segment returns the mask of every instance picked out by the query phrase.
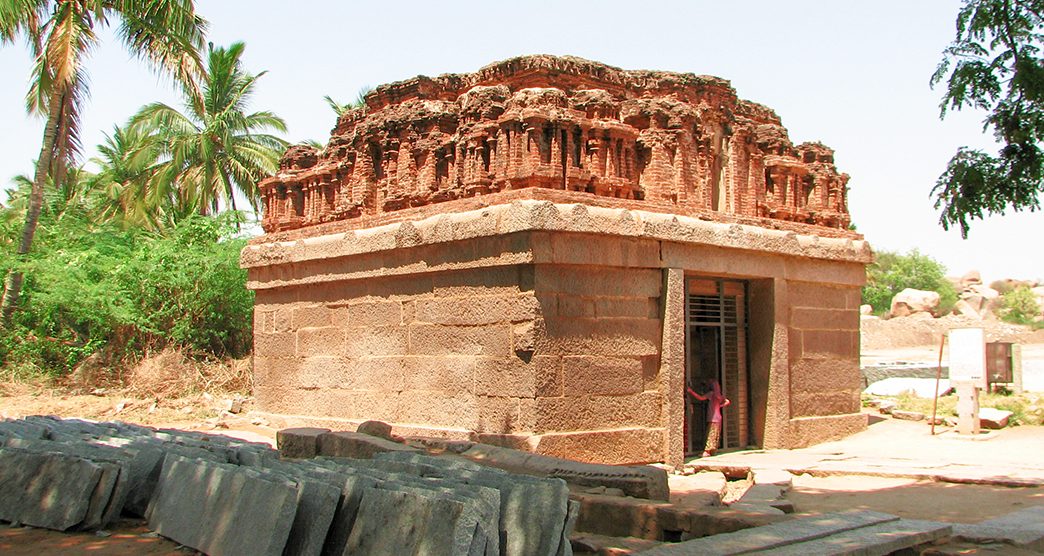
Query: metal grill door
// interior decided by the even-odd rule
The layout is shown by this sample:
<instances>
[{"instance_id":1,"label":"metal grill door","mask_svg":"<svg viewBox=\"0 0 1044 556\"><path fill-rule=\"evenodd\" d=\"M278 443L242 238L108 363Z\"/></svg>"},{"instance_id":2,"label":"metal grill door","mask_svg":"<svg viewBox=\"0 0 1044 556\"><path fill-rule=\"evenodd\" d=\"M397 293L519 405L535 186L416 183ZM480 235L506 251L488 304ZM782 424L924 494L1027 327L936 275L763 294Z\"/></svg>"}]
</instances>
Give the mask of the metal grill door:
<instances>
[{"instance_id":1,"label":"metal grill door","mask_svg":"<svg viewBox=\"0 0 1044 556\"><path fill-rule=\"evenodd\" d=\"M686 381L689 386L697 390L710 379L718 380L724 394L732 404L723 411L721 448L744 448L748 442L748 379L746 365L746 284L740 281L698 278L687 280L686 326L687 352ZM686 412L689 452L701 451L706 434L706 403L701 403Z\"/></svg>"}]
</instances>

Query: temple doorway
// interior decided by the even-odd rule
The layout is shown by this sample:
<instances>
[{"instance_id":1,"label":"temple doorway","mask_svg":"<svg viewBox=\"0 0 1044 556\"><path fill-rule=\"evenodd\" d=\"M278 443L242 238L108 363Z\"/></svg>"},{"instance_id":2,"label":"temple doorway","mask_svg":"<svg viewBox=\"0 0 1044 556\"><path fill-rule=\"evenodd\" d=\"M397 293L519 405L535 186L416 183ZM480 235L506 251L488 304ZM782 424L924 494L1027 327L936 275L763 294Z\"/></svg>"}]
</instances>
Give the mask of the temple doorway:
<instances>
[{"instance_id":1,"label":"temple doorway","mask_svg":"<svg viewBox=\"0 0 1044 556\"><path fill-rule=\"evenodd\" d=\"M722 433L718 448L724 449L747 447L749 437L749 405L747 354L747 318L746 314L747 284L742 281L699 277L686 279L686 386L702 394L707 393L711 380L717 380L725 396L731 401L731 405L723 410ZM684 438L686 455L699 454L704 450L707 435L708 419L708 404L685 393L685 415Z\"/></svg>"}]
</instances>

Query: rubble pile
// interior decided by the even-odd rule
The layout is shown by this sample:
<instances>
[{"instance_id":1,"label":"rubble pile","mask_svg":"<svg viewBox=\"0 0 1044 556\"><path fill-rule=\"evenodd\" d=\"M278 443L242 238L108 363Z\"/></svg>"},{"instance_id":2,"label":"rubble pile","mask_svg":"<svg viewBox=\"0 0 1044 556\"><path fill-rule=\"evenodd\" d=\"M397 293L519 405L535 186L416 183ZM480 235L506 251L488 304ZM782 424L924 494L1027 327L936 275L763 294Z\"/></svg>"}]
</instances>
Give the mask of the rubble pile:
<instances>
[{"instance_id":1,"label":"rubble pile","mask_svg":"<svg viewBox=\"0 0 1044 556\"><path fill-rule=\"evenodd\" d=\"M568 500L569 490L563 479L518 475L465 460L431 456L412 450L375 452L372 460L335 457L284 459L269 446L216 435L150 428L115 422L100 423L35 416L0 422L0 520L56 530L88 530L106 527L122 515L146 517L150 529L179 543L208 554L291 555L375 554L572 555L569 538L579 505Z\"/></svg>"}]
</instances>

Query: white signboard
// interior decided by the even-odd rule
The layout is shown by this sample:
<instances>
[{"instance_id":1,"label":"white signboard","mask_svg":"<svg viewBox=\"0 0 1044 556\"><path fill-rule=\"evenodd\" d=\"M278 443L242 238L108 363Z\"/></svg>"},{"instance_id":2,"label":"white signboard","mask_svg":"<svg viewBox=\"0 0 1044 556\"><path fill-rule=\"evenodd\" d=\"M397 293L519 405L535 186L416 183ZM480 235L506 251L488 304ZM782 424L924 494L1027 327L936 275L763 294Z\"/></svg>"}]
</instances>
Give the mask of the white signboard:
<instances>
[{"instance_id":1,"label":"white signboard","mask_svg":"<svg viewBox=\"0 0 1044 556\"><path fill-rule=\"evenodd\" d=\"M949 377L951 381L970 381L983 382L985 375L985 368L986 364L984 331L980 328L957 328L949 330Z\"/></svg>"}]
</instances>

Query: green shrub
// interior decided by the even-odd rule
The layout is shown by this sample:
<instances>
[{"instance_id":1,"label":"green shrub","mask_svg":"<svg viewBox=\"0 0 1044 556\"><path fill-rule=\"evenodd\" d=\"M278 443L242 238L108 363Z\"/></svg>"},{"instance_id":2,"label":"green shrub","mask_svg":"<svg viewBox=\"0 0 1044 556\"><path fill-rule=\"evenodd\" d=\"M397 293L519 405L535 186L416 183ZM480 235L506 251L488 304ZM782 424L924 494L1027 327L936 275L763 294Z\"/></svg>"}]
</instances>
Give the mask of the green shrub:
<instances>
[{"instance_id":1,"label":"green shrub","mask_svg":"<svg viewBox=\"0 0 1044 556\"><path fill-rule=\"evenodd\" d=\"M1011 290L1001 296L1001 302L1000 317L1005 321L1017 324L1031 324L1041 313L1041 308L1038 303L1035 295L1029 287L1022 286Z\"/></svg>"},{"instance_id":2,"label":"green shrub","mask_svg":"<svg viewBox=\"0 0 1044 556\"><path fill-rule=\"evenodd\" d=\"M876 253L876 261L867 268L867 282L862 291L863 303L871 305L877 314L888 312L893 297L904 289L909 288L938 292L941 298L938 314L945 314L951 311L959 298L953 285L945 278L945 267L930 257L922 254L916 248L905 255L884 251Z\"/></svg>"},{"instance_id":3,"label":"green shrub","mask_svg":"<svg viewBox=\"0 0 1044 556\"><path fill-rule=\"evenodd\" d=\"M66 214L60 218L45 221L38 232L31 255L24 261L16 261L10 240L0 259L0 272L18 264L26 276L21 303L11 327L0 334L0 359L7 374L62 376L91 355L105 365L117 365L151 351L176 346L201 356L238 357L250 353L253 294L245 288L246 274L238 265L239 252L246 240L235 239L237 214L211 218L194 215L162 235L135 229L123 230L114 225L94 223L84 215Z\"/></svg>"}]
</instances>

